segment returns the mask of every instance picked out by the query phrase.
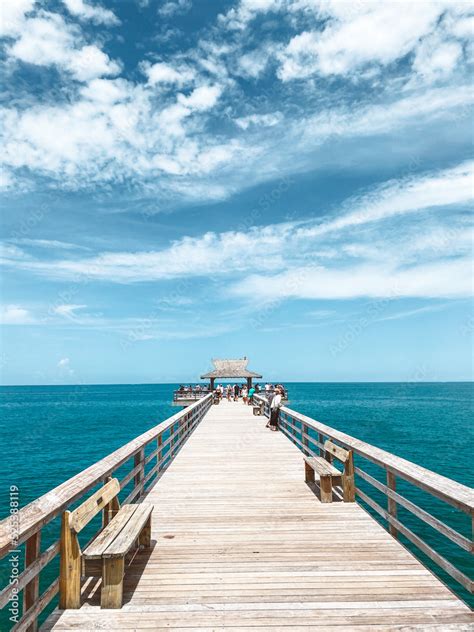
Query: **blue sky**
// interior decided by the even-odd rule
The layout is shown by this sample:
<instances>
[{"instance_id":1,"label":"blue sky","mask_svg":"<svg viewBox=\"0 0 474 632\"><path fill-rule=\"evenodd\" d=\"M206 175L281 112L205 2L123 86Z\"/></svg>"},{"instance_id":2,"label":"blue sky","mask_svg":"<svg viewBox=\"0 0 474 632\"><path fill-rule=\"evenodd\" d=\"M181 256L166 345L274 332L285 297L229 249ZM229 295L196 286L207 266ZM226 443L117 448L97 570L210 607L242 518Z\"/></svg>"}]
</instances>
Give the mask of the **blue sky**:
<instances>
[{"instance_id":1,"label":"blue sky","mask_svg":"<svg viewBox=\"0 0 474 632\"><path fill-rule=\"evenodd\" d=\"M2 119L2 381L7 384L45 384L184 381L193 379L209 367L211 357L251 357L251 365L268 379L329 381L402 380L472 380L472 289L473 105L472 75L474 14L468 2L341 2L306 0L167 1L3 0L1 25Z\"/></svg>"}]
</instances>

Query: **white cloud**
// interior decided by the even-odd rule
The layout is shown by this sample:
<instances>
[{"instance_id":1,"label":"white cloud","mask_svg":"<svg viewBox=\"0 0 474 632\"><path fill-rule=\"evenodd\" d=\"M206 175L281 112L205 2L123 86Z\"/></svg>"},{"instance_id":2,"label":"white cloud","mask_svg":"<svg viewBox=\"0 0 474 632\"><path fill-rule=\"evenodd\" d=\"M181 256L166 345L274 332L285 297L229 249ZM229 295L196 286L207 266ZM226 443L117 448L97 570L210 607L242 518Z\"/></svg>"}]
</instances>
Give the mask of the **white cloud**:
<instances>
[{"instance_id":1,"label":"white cloud","mask_svg":"<svg viewBox=\"0 0 474 632\"><path fill-rule=\"evenodd\" d=\"M443 41L436 37L431 38L426 38L418 47L413 65L413 69L424 79L431 82L450 75L456 67L463 54L462 46L459 42L453 41Z\"/></svg>"},{"instance_id":2,"label":"white cloud","mask_svg":"<svg viewBox=\"0 0 474 632\"><path fill-rule=\"evenodd\" d=\"M451 303L444 303L442 304L429 305L410 310L407 310L376 319L376 322L380 322L393 320L397 320L407 318L421 314L440 311L445 309L450 306Z\"/></svg>"},{"instance_id":3,"label":"white cloud","mask_svg":"<svg viewBox=\"0 0 474 632\"><path fill-rule=\"evenodd\" d=\"M240 0L237 7L233 7L225 14L219 16L219 21L227 28L235 30L241 30L245 29L249 22L253 20L257 15L278 10L284 7L286 3L282 0Z\"/></svg>"},{"instance_id":4,"label":"white cloud","mask_svg":"<svg viewBox=\"0 0 474 632\"><path fill-rule=\"evenodd\" d=\"M300 233L304 235L319 235L333 231L338 231L359 225L382 220L401 214L418 212L425 209L435 207L445 207L453 204L460 205L466 205L473 200L474 162L469 161L453 168L424 176L415 176L397 181L393 181L375 189L372 193L365 195L359 200L352 198L347 205L351 210L338 218L310 228L301 228Z\"/></svg>"},{"instance_id":5,"label":"white cloud","mask_svg":"<svg viewBox=\"0 0 474 632\"><path fill-rule=\"evenodd\" d=\"M193 82L197 74L186 66L176 66L163 62L157 62L159 63L152 64L146 63L142 64L142 70L147 77L150 85L163 84L182 86Z\"/></svg>"},{"instance_id":6,"label":"white cloud","mask_svg":"<svg viewBox=\"0 0 474 632\"><path fill-rule=\"evenodd\" d=\"M202 86L195 88L191 94L187 96L180 94L178 96L178 103L192 110L203 111L213 108L222 92L222 87L216 85L210 86Z\"/></svg>"},{"instance_id":7,"label":"white cloud","mask_svg":"<svg viewBox=\"0 0 474 632\"><path fill-rule=\"evenodd\" d=\"M56 240L41 239L21 238L9 240L15 244L30 246L55 250L73 250L78 249L83 250L87 250L88 248L67 242Z\"/></svg>"},{"instance_id":8,"label":"white cloud","mask_svg":"<svg viewBox=\"0 0 474 632\"><path fill-rule=\"evenodd\" d=\"M76 311L86 308L86 305L76 304L62 304L54 307L52 310L53 313L62 317L73 320L78 318L77 317Z\"/></svg>"},{"instance_id":9,"label":"white cloud","mask_svg":"<svg viewBox=\"0 0 474 632\"><path fill-rule=\"evenodd\" d=\"M103 24L108 26L112 26L120 24L120 21L112 11L101 6L92 5L82 0L62 0L64 4L72 15L84 20L90 20L97 24Z\"/></svg>"},{"instance_id":10,"label":"white cloud","mask_svg":"<svg viewBox=\"0 0 474 632\"><path fill-rule=\"evenodd\" d=\"M273 112L275 113L261 114L254 114L239 118L235 119L236 125L242 129L246 130L251 126L273 127L279 123L283 120L283 115L279 112Z\"/></svg>"},{"instance_id":11,"label":"white cloud","mask_svg":"<svg viewBox=\"0 0 474 632\"><path fill-rule=\"evenodd\" d=\"M31 314L30 311L25 308L18 305L13 304L9 304L0 308L0 323L6 325L19 325L30 324L34 322L34 319Z\"/></svg>"},{"instance_id":12,"label":"white cloud","mask_svg":"<svg viewBox=\"0 0 474 632\"><path fill-rule=\"evenodd\" d=\"M70 359L67 357L63 358L62 358L58 361L57 366L60 372L65 375L70 376L74 375L74 369L72 369L70 363Z\"/></svg>"},{"instance_id":13,"label":"white cloud","mask_svg":"<svg viewBox=\"0 0 474 632\"><path fill-rule=\"evenodd\" d=\"M443 9L436 3L406 3L401 11L399 3L377 3L365 2L348 12L347 20L338 10L336 3L326 3L327 13L330 19L323 31L306 31L292 38L281 57L281 66L279 74L282 80L288 80L307 77L316 72L322 75L346 74L366 64L376 62L383 65L390 63L402 57L412 50L421 38L432 30Z\"/></svg>"},{"instance_id":14,"label":"white cloud","mask_svg":"<svg viewBox=\"0 0 474 632\"><path fill-rule=\"evenodd\" d=\"M160 250L141 252L109 252L90 257L56 260L49 262L33 259L17 259L14 253L5 257L6 264L55 278L85 278L125 283L200 276L245 276L245 281L233 288L238 296L249 296L255 291L259 299L298 296L313 298L337 298L369 295L382 296L398 290L402 296L464 296L468 291L467 260L472 251L472 232L468 214L469 204L472 199L472 163L463 163L457 167L427 174L388 182L344 203L337 214L324 219L293 222L219 233L209 232L197 237L185 237ZM450 285L448 279L452 273L456 278ZM380 229L380 222L385 222L383 233ZM374 222L378 224L376 232L372 231ZM267 278L268 290L264 289Z\"/></svg>"},{"instance_id":15,"label":"white cloud","mask_svg":"<svg viewBox=\"0 0 474 632\"><path fill-rule=\"evenodd\" d=\"M192 0L170 0L165 2L158 8L158 15L164 18L169 18L174 16L178 14L185 13L191 9L192 5Z\"/></svg>"},{"instance_id":16,"label":"white cloud","mask_svg":"<svg viewBox=\"0 0 474 632\"><path fill-rule=\"evenodd\" d=\"M271 58L275 54L277 47L274 45L264 45L238 57L237 64L237 69L240 74L245 77L249 77L255 79L260 77L266 69Z\"/></svg>"},{"instance_id":17,"label":"white cloud","mask_svg":"<svg viewBox=\"0 0 474 632\"><path fill-rule=\"evenodd\" d=\"M26 14L32 11L35 4L35 0L2 0L1 7L0 32L0 37L9 37L17 35L22 29L25 19Z\"/></svg>"},{"instance_id":18,"label":"white cloud","mask_svg":"<svg viewBox=\"0 0 474 632\"><path fill-rule=\"evenodd\" d=\"M384 67L413 52L417 53L416 72L421 64L425 68L429 64L448 73L454 69L461 54L460 46L454 42L444 42L444 22L451 23L451 32L465 38L468 30L461 25L466 19L457 9L457 4L447 1L415 3L411 2L370 2L354 3L350 6L336 1L318 3L300 2L289 4L295 10L308 9L311 3L316 10L319 18L326 18L323 27L317 30L306 30L293 37L278 55L280 63L278 74L283 81L306 78L314 74L323 76L338 75L350 76L369 66ZM434 50L433 33L441 50ZM426 58L429 53L431 58L429 63Z\"/></svg>"},{"instance_id":19,"label":"white cloud","mask_svg":"<svg viewBox=\"0 0 474 632\"><path fill-rule=\"evenodd\" d=\"M41 66L47 66L54 65L61 69L71 73L80 81L85 81L105 75L113 75L119 73L120 67L95 45L84 45L79 32L74 26L68 25L60 15L42 11L37 16L27 19L24 23L19 37L7 50L8 55L12 58L28 63Z\"/></svg>"},{"instance_id":20,"label":"white cloud","mask_svg":"<svg viewBox=\"0 0 474 632\"><path fill-rule=\"evenodd\" d=\"M385 298L419 297L428 298L453 298L473 296L472 275L472 263L470 257L427 264L414 265L407 268L384 266L383 261L376 265L364 265L335 269L330 269L323 267L298 267L273 276L263 275L250 275L243 281L236 284L232 289L232 293L238 296L250 298L257 296L264 300L297 298L302 299L349 299L366 297Z\"/></svg>"},{"instance_id":21,"label":"white cloud","mask_svg":"<svg viewBox=\"0 0 474 632\"><path fill-rule=\"evenodd\" d=\"M95 45L86 45L81 48L72 54L67 65L64 65L66 69L71 71L79 81L87 81L104 76L115 75L119 73L120 67L118 63L112 60L101 50Z\"/></svg>"}]
</instances>

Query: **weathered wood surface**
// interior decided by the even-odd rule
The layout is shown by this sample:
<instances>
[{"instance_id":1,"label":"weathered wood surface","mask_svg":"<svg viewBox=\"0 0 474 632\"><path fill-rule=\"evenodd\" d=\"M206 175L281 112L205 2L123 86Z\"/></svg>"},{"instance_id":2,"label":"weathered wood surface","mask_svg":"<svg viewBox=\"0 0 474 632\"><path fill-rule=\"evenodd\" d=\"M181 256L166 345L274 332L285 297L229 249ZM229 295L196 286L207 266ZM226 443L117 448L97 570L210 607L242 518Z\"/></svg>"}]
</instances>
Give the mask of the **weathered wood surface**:
<instances>
[{"instance_id":1,"label":"weathered wood surface","mask_svg":"<svg viewBox=\"0 0 474 632\"><path fill-rule=\"evenodd\" d=\"M108 482L91 496L71 513L70 518L70 527L77 534L120 492L120 484L118 480L114 478Z\"/></svg>"},{"instance_id":2,"label":"weathered wood surface","mask_svg":"<svg viewBox=\"0 0 474 632\"><path fill-rule=\"evenodd\" d=\"M304 457L304 460L320 475L336 476L340 476L341 472L337 468L327 461L322 457Z\"/></svg>"},{"instance_id":3,"label":"weathered wood surface","mask_svg":"<svg viewBox=\"0 0 474 632\"><path fill-rule=\"evenodd\" d=\"M145 499L154 504L151 551L140 551L125 576L122 610L100 610L97 581L84 587L85 604L78 610L56 611L48 621L45 630L148 630L207 631L231 628L235 632L294 630L298 632L320 629L326 632L346 630L473 630L474 620L471 611L356 503L321 504L310 487L304 481L301 452L281 433L273 433L265 428L266 419L253 416L251 407L227 401L212 407L187 444Z\"/></svg>"},{"instance_id":4,"label":"weathered wood surface","mask_svg":"<svg viewBox=\"0 0 474 632\"><path fill-rule=\"evenodd\" d=\"M14 520L11 516L0 521L0 558L5 556L13 548L21 544L61 513L76 500L82 497L99 483L104 481L139 450L158 437L176 423L205 407L211 395L198 401L185 410L177 413L92 465L24 507L19 511L17 520L19 528L17 533ZM135 464L134 473L138 472L142 469L143 461ZM127 484L121 480L121 489ZM170 439L162 444L163 448Z\"/></svg>"},{"instance_id":5,"label":"weathered wood surface","mask_svg":"<svg viewBox=\"0 0 474 632\"><path fill-rule=\"evenodd\" d=\"M284 406L280 410L285 415L309 428L313 429L318 435L318 446L323 447L324 435L339 442L344 447L382 467L396 475L408 481L470 515L474 515L474 490L467 486L425 468L405 459L358 439ZM310 438L312 442L317 443L306 433L306 438Z\"/></svg>"}]
</instances>

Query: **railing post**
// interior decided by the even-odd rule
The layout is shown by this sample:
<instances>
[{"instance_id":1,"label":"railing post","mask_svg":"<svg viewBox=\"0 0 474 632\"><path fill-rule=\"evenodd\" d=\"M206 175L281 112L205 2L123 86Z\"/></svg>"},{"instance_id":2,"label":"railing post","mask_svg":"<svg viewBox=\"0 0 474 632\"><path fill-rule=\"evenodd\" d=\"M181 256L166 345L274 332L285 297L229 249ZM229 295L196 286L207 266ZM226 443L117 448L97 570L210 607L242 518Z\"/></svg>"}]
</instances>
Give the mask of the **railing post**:
<instances>
[{"instance_id":1,"label":"railing post","mask_svg":"<svg viewBox=\"0 0 474 632\"><path fill-rule=\"evenodd\" d=\"M323 434L319 433L318 434L318 441L320 445L319 448L319 456L323 457L324 455L324 447L323 449L324 442L324 438Z\"/></svg>"},{"instance_id":2,"label":"railing post","mask_svg":"<svg viewBox=\"0 0 474 632\"><path fill-rule=\"evenodd\" d=\"M160 434L157 439L157 447L158 451L157 452L157 466L160 461L161 461L162 457L162 449L160 449L161 446L163 441L162 440L162 434ZM161 468L161 464L158 468L158 470L159 472Z\"/></svg>"},{"instance_id":3,"label":"railing post","mask_svg":"<svg viewBox=\"0 0 474 632\"><path fill-rule=\"evenodd\" d=\"M144 468L145 464L144 463L145 456L144 447L135 454L134 459L134 467L140 465L140 468L136 474L134 478L134 488L136 489L143 483L144 475ZM135 499L140 497L143 492L142 488L135 497Z\"/></svg>"},{"instance_id":4,"label":"railing post","mask_svg":"<svg viewBox=\"0 0 474 632\"><path fill-rule=\"evenodd\" d=\"M396 518L397 516L397 505L396 501L388 496L387 499L388 503L387 507L389 516ZM387 487L389 490L396 491L396 479L395 475L391 472L387 470L386 481ZM396 527L389 522L388 528L390 533L393 537L397 538L398 534Z\"/></svg>"},{"instance_id":5,"label":"railing post","mask_svg":"<svg viewBox=\"0 0 474 632\"><path fill-rule=\"evenodd\" d=\"M309 453L308 446L309 441L307 436L304 436L305 434L308 435L308 429L307 425L302 422L301 425L301 432L302 442L304 449L307 453Z\"/></svg>"},{"instance_id":6,"label":"railing post","mask_svg":"<svg viewBox=\"0 0 474 632\"><path fill-rule=\"evenodd\" d=\"M40 556L41 536L41 529L27 539L25 547L25 570ZM39 597L39 573L25 586L23 594L23 614L27 612L27 610L33 606ZM37 619L30 625L26 628L26 632L35 632L38 628Z\"/></svg>"},{"instance_id":7,"label":"railing post","mask_svg":"<svg viewBox=\"0 0 474 632\"><path fill-rule=\"evenodd\" d=\"M173 459L175 455L175 451L174 448L176 441L176 423L174 423L171 428L172 440L171 438L170 447L170 458Z\"/></svg>"}]
</instances>

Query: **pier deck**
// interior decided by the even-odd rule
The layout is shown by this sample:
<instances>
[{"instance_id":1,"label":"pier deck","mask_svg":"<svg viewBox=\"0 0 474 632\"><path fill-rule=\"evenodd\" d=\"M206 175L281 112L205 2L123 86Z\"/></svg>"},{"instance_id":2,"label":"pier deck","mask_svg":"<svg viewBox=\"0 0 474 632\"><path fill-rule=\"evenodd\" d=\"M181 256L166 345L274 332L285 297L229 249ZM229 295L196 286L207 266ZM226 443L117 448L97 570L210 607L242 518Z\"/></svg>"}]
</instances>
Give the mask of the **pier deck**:
<instances>
[{"instance_id":1,"label":"pier deck","mask_svg":"<svg viewBox=\"0 0 474 632\"><path fill-rule=\"evenodd\" d=\"M296 630L474 630L474 622L470 610L356 503L322 504L304 481L302 453L282 434L265 430L266 418L253 416L251 407L223 401L219 406L212 406L172 464L144 499L155 504L152 532L153 550L139 554L125 576L124 607L120 610L100 610L97 592L86 586L83 606L78 610L55 611L43 627L47 630L201 630Z\"/></svg>"}]
</instances>

